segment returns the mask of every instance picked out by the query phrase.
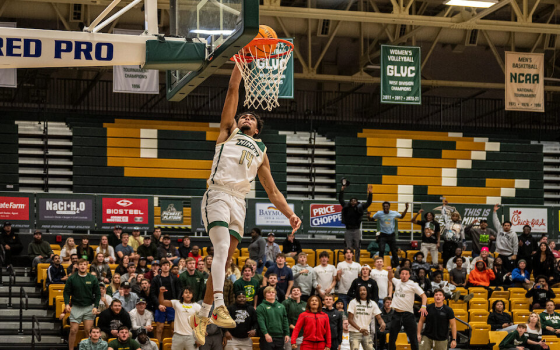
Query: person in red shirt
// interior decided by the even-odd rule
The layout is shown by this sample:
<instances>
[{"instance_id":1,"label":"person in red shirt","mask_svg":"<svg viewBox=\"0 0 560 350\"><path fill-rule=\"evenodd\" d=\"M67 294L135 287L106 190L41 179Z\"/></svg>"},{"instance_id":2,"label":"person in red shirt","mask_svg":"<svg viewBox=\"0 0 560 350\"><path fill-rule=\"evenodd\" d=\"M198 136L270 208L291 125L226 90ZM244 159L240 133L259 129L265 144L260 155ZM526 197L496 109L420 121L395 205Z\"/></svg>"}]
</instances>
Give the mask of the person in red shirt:
<instances>
[{"instance_id":1,"label":"person in red shirt","mask_svg":"<svg viewBox=\"0 0 560 350\"><path fill-rule=\"evenodd\" d=\"M300 350L330 350L331 344L331 335L329 319L327 314L321 311L322 309L322 304L321 299L315 295L309 298L307 302L306 311L300 314L292 334L291 345L292 343L292 350L297 348L296 342L301 329L303 328L303 341L300 346Z\"/></svg>"},{"instance_id":2,"label":"person in red shirt","mask_svg":"<svg viewBox=\"0 0 560 350\"><path fill-rule=\"evenodd\" d=\"M191 257L195 259L196 263L203 257L200 255L199 248L198 246L193 246L190 253L189 252L188 257Z\"/></svg>"},{"instance_id":3,"label":"person in red shirt","mask_svg":"<svg viewBox=\"0 0 560 350\"><path fill-rule=\"evenodd\" d=\"M476 262L476 267L468 276L468 280L467 287L482 287L491 291L492 289L489 288L490 284L490 281L495 279L495 275L492 269L489 269L484 261L480 260Z\"/></svg>"}]
</instances>

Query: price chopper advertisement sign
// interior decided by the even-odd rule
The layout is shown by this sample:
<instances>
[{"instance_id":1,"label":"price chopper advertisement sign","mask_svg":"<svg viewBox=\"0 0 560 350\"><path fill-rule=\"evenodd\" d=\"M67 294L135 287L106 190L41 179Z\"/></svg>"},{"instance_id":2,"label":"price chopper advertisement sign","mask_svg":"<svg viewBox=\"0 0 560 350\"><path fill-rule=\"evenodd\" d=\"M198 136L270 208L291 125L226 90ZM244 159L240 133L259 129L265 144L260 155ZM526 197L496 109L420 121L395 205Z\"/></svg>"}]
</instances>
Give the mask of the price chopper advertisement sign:
<instances>
[{"instance_id":1,"label":"price chopper advertisement sign","mask_svg":"<svg viewBox=\"0 0 560 350\"><path fill-rule=\"evenodd\" d=\"M97 228L103 230L112 230L115 225L120 225L125 230L130 230L134 227L138 227L142 230L153 230L154 204L153 197L116 197L98 196L97 206L98 210L97 221Z\"/></svg>"},{"instance_id":2,"label":"price chopper advertisement sign","mask_svg":"<svg viewBox=\"0 0 560 350\"><path fill-rule=\"evenodd\" d=\"M95 206L95 196L91 195L67 195L45 194L37 194L37 211L36 213L37 227L41 229L80 229L91 230L95 228L94 210Z\"/></svg>"},{"instance_id":3,"label":"price chopper advertisement sign","mask_svg":"<svg viewBox=\"0 0 560 350\"><path fill-rule=\"evenodd\" d=\"M505 62L506 70L505 75L506 79L505 84L505 110L521 111L544 112L544 54L509 52L505 52Z\"/></svg>"},{"instance_id":4,"label":"price chopper advertisement sign","mask_svg":"<svg viewBox=\"0 0 560 350\"><path fill-rule=\"evenodd\" d=\"M306 226L308 234L341 234L345 232L345 226L342 222L342 206L333 201L332 203L326 202L318 202L315 200L306 200L304 203L304 217L309 219L309 226Z\"/></svg>"},{"instance_id":5,"label":"price chopper advertisement sign","mask_svg":"<svg viewBox=\"0 0 560 350\"><path fill-rule=\"evenodd\" d=\"M26 228L28 229L33 227L32 219L33 215L34 197L30 194L25 194L7 193L0 193L0 224L2 224L6 221L8 221L12 224L12 228Z\"/></svg>"},{"instance_id":6,"label":"price chopper advertisement sign","mask_svg":"<svg viewBox=\"0 0 560 350\"><path fill-rule=\"evenodd\" d=\"M381 45L381 103L412 104L421 104L421 56L420 47L393 46L387 45Z\"/></svg>"},{"instance_id":7,"label":"price chopper advertisement sign","mask_svg":"<svg viewBox=\"0 0 560 350\"><path fill-rule=\"evenodd\" d=\"M160 200L161 214L160 219L162 224L178 224L183 225L183 202L180 200Z\"/></svg>"},{"instance_id":8,"label":"price chopper advertisement sign","mask_svg":"<svg viewBox=\"0 0 560 350\"><path fill-rule=\"evenodd\" d=\"M277 74L279 65L282 64L287 65L280 79L279 86L280 85L278 99L294 99L294 57L292 54L288 61L287 61L281 57L267 60L258 61L251 64L257 64L262 65L261 69L263 68L272 69L275 77ZM281 42L277 44L273 55L279 54L286 51L286 44ZM289 42L293 43L293 38L279 38ZM265 94L268 92L262 92Z\"/></svg>"}]
</instances>

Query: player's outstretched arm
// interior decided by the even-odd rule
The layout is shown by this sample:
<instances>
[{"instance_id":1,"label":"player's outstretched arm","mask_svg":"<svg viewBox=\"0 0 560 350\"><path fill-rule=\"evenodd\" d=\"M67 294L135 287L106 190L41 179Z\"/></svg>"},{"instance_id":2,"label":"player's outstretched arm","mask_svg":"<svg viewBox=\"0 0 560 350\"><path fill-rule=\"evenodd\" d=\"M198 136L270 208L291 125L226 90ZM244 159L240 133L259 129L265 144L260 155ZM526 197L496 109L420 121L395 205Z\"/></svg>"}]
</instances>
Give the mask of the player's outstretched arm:
<instances>
[{"instance_id":1,"label":"player's outstretched arm","mask_svg":"<svg viewBox=\"0 0 560 350\"><path fill-rule=\"evenodd\" d=\"M237 110L239 97L239 86L242 79L241 73L237 67L234 67L232 73L230 80L226 97L221 117L220 129L220 133L218 137L217 142L218 143L224 142L228 138L235 127L235 118Z\"/></svg>"},{"instance_id":2,"label":"player's outstretched arm","mask_svg":"<svg viewBox=\"0 0 560 350\"><path fill-rule=\"evenodd\" d=\"M263 164L259 167L258 174L259 180L262 185L267 193L270 200L275 206L279 210L288 218L290 219L290 224L292 227L294 233L301 225L301 220L291 209L282 193L278 189L271 174L269 159L265 153L265 158Z\"/></svg>"}]
</instances>

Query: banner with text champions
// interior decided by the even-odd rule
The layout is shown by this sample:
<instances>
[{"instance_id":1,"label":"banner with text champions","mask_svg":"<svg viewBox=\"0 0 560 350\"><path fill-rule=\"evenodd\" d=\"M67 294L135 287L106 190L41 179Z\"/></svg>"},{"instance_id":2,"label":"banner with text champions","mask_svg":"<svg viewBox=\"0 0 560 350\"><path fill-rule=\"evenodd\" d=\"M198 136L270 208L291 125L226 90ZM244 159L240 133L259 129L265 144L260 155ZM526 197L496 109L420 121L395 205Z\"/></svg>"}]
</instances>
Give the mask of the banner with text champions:
<instances>
[{"instance_id":1,"label":"banner with text champions","mask_svg":"<svg viewBox=\"0 0 560 350\"><path fill-rule=\"evenodd\" d=\"M381 103L414 104L421 104L421 54L420 47L393 46L387 45L381 45Z\"/></svg>"},{"instance_id":2,"label":"banner with text champions","mask_svg":"<svg viewBox=\"0 0 560 350\"><path fill-rule=\"evenodd\" d=\"M92 195L53 194L52 194L36 194L36 218L37 228L42 229L76 229L91 230L95 229L95 219L94 215L95 201L96 197Z\"/></svg>"},{"instance_id":3,"label":"banner with text champions","mask_svg":"<svg viewBox=\"0 0 560 350\"><path fill-rule=\"evenodd\" d=\"M34 198L32 194L21 194L10 192L2 192L0 195L0 225L3 225L7 221L11 223L13 228L21 228L28 229L33 227Z\"/></svg>"},{"instance_id":4,"label":"banner with text champions","mask_svg":"<svg viewBox=\"0 0 560 350\"><path fill-rule=\"evenodd\" d=\"M312 200L303 200L304 210L305 226L308 234L343 234L345 231L345 226L342 222L342 206L336 202Z\"/></svg>"},{"instance_id":5,"label":"banner with text champions","mask_svg":"<svg viewBox=\"0 0 560 350\"><path fill-rule=\"evenodd\" d=\"M153 197L138 197L98 196L96 201L97 211L97 229L102 230L112 230L114 226L118 225L122 226L124 230L130 230L134 227L138 227L142 230L152 230L154 225L154 202Z\"/></svg>"},{"instance_id":6,"label":"banner with text champions","mask_svg":"<svg viewBox=\"0 0 560 350\"><path fill-rule=\"evenodd\" d=\"M521 111L544 112L544 54L530 53L505 52L505 64L506 68L505 75L506 79L505 84L505 110Z\"/></svg>"}]
</instances>

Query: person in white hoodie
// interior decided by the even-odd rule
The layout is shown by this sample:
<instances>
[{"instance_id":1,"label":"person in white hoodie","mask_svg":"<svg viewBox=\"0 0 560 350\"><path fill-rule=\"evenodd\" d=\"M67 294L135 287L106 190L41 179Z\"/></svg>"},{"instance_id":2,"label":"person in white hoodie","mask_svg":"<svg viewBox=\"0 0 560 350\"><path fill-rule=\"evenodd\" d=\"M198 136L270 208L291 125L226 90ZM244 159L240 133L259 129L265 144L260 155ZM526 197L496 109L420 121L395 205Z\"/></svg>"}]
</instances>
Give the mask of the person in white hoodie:
<instances>
[{"instance_id":1,"label":"person in white hoodie","mask_svg":"<svg viewBox=\"0 0 560 350\"><path fill-rule=\"evenodd\" d=\"M517 234L510 229L512 225L510 221L505 221L501 224L496 211L500 208L499 204L494 205L493 222L494 226L497 231L496 242L496 248L495 252L498 253L503 262L503 267L508 271L512 271L516 267L515 264L517 256L519 240Z\"/></svg>"},{"instance_id":2,"label":"person in white hoodie","mask_svg":"<svg viewBox=\"0 0 560 350\"><path fill-rule=\"evenodd\" d=\"M315 270L307 264L307 253L302 252L298 254L297 259L298 263L292 267L292 271L294 279L294 287L299 287L302 293L301 300L306 302L316 288L318 283L317 280L317 275Z\"/></svg>"}]
</instances>

